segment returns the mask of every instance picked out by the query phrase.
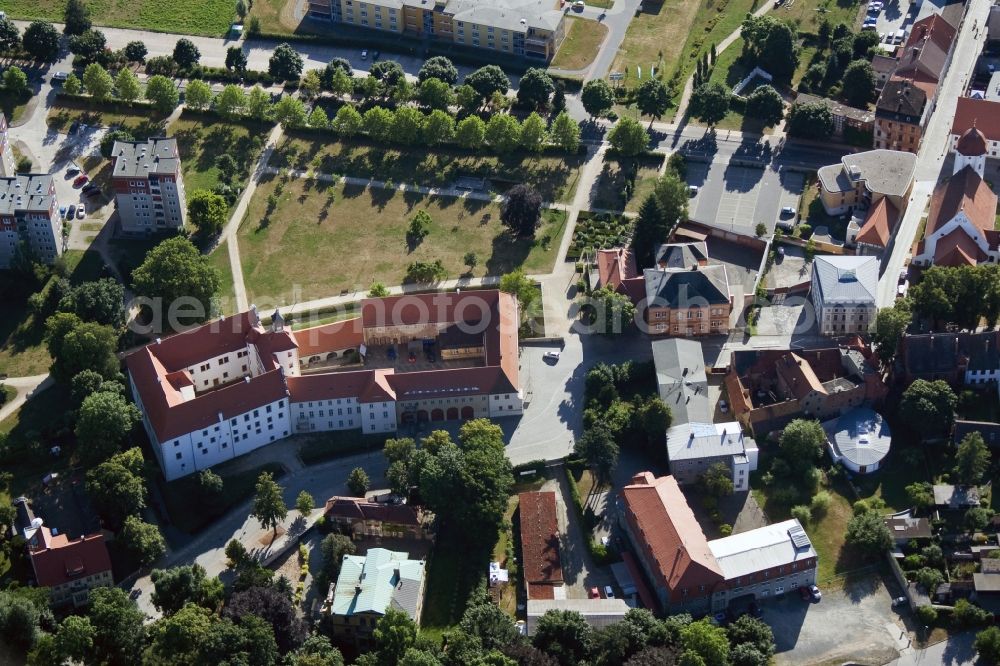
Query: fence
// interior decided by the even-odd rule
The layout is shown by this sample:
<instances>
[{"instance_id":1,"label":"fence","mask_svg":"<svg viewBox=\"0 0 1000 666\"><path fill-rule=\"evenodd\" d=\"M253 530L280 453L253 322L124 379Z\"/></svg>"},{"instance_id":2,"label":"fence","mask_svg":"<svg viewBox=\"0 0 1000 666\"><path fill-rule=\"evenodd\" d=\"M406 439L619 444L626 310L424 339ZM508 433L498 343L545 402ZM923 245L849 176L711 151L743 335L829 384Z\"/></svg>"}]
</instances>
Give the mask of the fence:
<instances>
[{"instance_id":1,"label":"fence","mask_svg":"<svg viewBox=\"0 0 1000 666\"><path fill-rule=\"evenodd\" d=\"M744 88L755 78L758 77L762 78L769 83L772 82L773 76L758 66L753 69L748 75L735 86L732 91L734 95L739 95Z\"/></svg>"}]
</instances>

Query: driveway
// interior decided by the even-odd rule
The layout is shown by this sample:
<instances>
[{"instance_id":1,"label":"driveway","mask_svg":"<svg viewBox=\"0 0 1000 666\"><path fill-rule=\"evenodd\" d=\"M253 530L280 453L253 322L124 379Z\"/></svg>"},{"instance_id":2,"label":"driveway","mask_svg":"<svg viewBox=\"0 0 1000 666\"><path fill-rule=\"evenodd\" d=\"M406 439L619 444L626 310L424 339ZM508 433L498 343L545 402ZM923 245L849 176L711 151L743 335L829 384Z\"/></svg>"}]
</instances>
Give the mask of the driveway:
<instances>
[{"instance_id":1,"label":"driveway","mask_svg":"<svg viewBox=\"0 0 1000 666\"><path fill-rule=\"evenodd\" d=\"M840 663L850 660L868 664L883 664L897 657L900 651L910 644L898 613L891 608L891 595L876 575L846 583L844 589L824 589L822 600L818 603L805 602L794 592L761 604L763 620L770 625L774 633L777 651L775 662L778 666L801 666Z\"/></svg>"}]
</instances>

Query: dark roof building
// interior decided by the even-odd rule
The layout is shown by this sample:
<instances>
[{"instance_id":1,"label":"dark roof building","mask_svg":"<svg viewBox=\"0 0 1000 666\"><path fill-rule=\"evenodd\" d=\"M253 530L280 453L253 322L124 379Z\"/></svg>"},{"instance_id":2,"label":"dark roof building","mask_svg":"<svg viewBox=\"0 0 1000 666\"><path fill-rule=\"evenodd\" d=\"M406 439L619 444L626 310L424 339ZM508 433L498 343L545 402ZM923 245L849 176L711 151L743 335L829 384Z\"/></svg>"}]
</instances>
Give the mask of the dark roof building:
<instances>
[{"instance_id":1,"label":"dark roof building","mask_svg":"<svg viewBox=\"0 0 1000 666\"><path fill-rule=\"evenodd\" d=\"M982 437L986 445L992 448L1000 447L1000 423L958 419L955 422L952 434L952 440L955 445L959 444L966 436L972 433L979 433Z\"/></svg>"},{"instance_id":2,"label":"dark roof building","mask_svg":"<svg viewBox=\"0 0 1000 666\"><path fill-rule=\"evenodd\" d=\"M933 380L941 379L955 385L966 383L983 383L995 379L1000 368L1000 331L983 331L981 332L937 333L916 335L903 335L900 347L900 359L906 383L910 383L917 379Z\"/></svg>"},{"instance_id":3,"label":"dark roof building","mask_svg":"<svg viewBox=\"0 0 1000 666\"><path fill-rule=\"evenodd\" d=\"M927 107L928 96L926 92L908 80L902 79L891 79L885 86L876 106L876 117L914 125L921 125L924 113Z\"/></svg>"}]
</instances>

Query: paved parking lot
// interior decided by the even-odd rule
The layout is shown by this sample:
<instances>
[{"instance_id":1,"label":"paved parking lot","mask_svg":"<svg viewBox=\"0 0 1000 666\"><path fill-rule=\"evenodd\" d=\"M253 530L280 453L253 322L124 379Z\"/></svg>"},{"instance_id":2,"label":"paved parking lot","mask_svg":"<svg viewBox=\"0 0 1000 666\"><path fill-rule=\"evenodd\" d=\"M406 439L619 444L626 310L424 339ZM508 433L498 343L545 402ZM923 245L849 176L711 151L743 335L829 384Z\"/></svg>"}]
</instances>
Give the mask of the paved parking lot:
<instances>
[{"instance_id":1,"label":"paved parking lot","mask_svg":"<svg viewBox=\"0 0 1000 666\"><path fill-rule=\"evenodd\" d=\"M799 666L840 663L848 660L865 664L883 664L895 658L909 643L900 615L891 606L891 596L879 577L871 576L849 583L842 589L824 589L822 600L817 603L804 602L796 592L762 603L763 620L771 626L775 637L777 654L775 659L777 666Z\"/></svg>"},{"instance_id":2,"label":"paved parking lot","mask_svg":"<svg viewBox=\"0 0 1000 666\"><path fill-rule=\"evenodd\" d=\"M781 208L787 206L796 208L804 186L804 178L801 173L784 170L776 171L772 166L762 167L737 166L720 163L709 164L690 162L688 166L688 183L699 187L699 192L693 198L689 206L691 218L697 221L727 227L744 234L753 235L757 224L763 221L769 232L773 231Z\"/></svg>"}]
</instances>

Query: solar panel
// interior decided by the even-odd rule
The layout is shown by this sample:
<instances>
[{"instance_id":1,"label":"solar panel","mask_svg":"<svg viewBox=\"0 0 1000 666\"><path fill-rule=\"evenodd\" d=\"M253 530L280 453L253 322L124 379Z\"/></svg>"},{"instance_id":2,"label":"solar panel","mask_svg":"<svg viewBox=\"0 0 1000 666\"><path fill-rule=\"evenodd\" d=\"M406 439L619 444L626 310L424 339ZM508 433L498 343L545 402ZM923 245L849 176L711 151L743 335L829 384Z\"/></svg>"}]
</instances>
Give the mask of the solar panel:
<instances>
[{"instance_id":1,"label":"solar panel","mask_svg":"<svg viewBox=\"0 0 1000 666\"><path fill-rule=\"evenodd\" d=\"M793 544L796 549L807 548L811 545L809 538L801 526L797 525L788 529L788 534Z\"/></svg>"}]
</instances>

